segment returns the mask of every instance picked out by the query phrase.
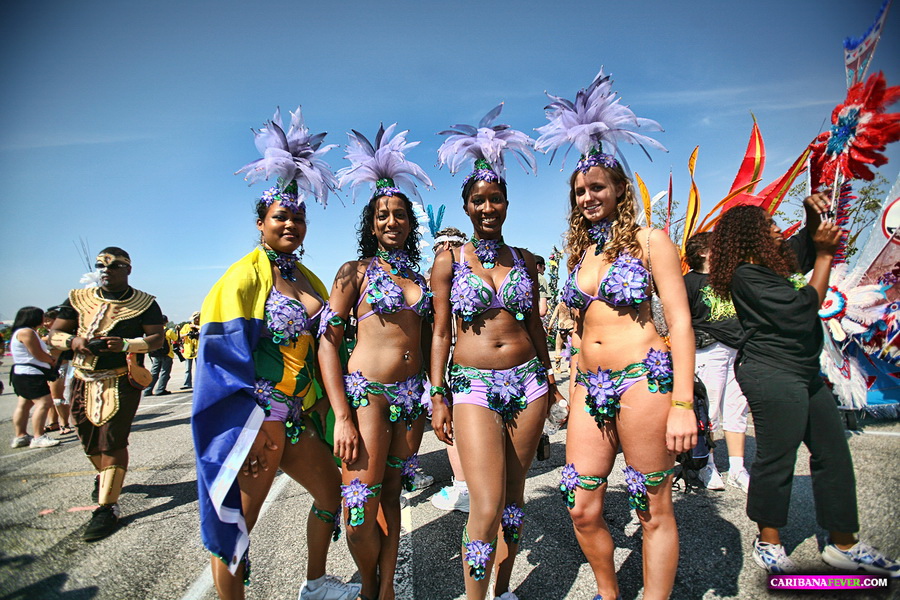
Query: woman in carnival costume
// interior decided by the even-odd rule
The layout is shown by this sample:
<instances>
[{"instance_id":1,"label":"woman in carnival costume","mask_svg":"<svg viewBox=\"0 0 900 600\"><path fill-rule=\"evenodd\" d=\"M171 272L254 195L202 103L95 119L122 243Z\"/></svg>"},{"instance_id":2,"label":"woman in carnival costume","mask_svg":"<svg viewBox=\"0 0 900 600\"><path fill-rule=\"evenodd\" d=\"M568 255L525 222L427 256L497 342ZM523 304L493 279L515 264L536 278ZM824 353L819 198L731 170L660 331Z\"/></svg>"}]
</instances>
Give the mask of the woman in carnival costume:
<instances>
[{"instance_id":1,"label":"woman in carnival costume","mask_svg":"<svg viewBox=\"0 0 900 600\"><path fill-rule=\"evenodd\" d=\"M448 444L456 443L468 486L470 502L469 518L462 535L462 557L467 598L484 599L492 569L496 565L495 595L504 600L515 600L509 581L522 532L525 477L535 455L548 407L548 394L560 400L553 377L543 328L534 305L538 293L535 260L530 252L506 245L501 234L509 205L504 174L504 153L514 151L525 169L535 170L531 138L505 125L491 126L503 107L501 103L481 120L478 127L457 125L441 134L449 135L439 150L439 160L455 173L468 158L475 158L475 168L465 180L462 191L463 208L473 224L474 234L461 248L443 252L436 257L431 280L435 295L435 321L430 373L433 408L432 425L438 438ZM450 371L445 377L452 340L451 321L455 316L457 335Z\"/></svg>"},{"instance_id":2,"label":"woman in carnival costume","mask_svg":"<svg viewBox=\"0 0 900 600\"><path fill-rule=\"evenodd\" d=\"M598 599L619 597L614 564L614 544L603 517L604 496L619 446L623 449L629 503L637 512L643 531L644 597L649 599L670 597L678 561L678 537L671 495L674 455L695 445L697 428L693 410L693 375L694 341L678 251L663 231L637 225L634 187L616 153L618 143L624 141L664 148L656 141L630 129L661 130L657 122L637 117L615 97L610 80L600 72L588 89L579 91L574 102L552 96L546 113L550 123L538 129L536 148L547 151L570 143L582 155L569 181L569 228L565 237L570 276L563 290L563 300L578 313L572 344L570 406L585 408L573 411L569 418L566 457L560 489L567 502L577 538L597 580ZM667 340L658 333L651 315L651 293L656 290L664 306L669 335Z\"/></svg>"},{"instance_id":3,"label":"woman in carnival costume","mask_svg":"<svg viewBox=\"0 0 900 600\"><path fill-rule=\"evenodd\" d=\"M424 427L425 406L421 403L425 382L425 349L430 343L431 293L418 269L419 249L418 226L410 199L397 187L402 184L415 194L414 178L431 188L431 181L421 168L405 159L405 152L419 143L406 141L406 131L394 134L396 124L378 130L374 145L356 130L350 134L347 158L352 164L338 172L340 188L349 185L354 193L371 184L375 191L363 209L358 232L358 259L344 264L335 277L330 303L334 312L320 350L324 383L335 415L334 450L343 463L342 493L346 514L348 545L360 571L362 587L358 597L364 600L394 600L393 580L397 561L401 523L400 502L401 488L412 489L418 450ZM357 320L357 341L344 374L338 352L347 320L352 312Z\"/></svg>"},{"instance_id":4,"label":"woman in carnival costume","mask_svg":"<svg viewBox=\"0 0 900 600\"><path fill-rule=\"evenodd\" d=\"M745 333L735 369L737 381L747 398L755 425L756 457L752 463L746 513L760 528L751 554L758 565L771 573L789 573L798 570L781 544L779 529L787 524L796 452L802 441L810 451L810 470L818 524L829 532L830 539L821 553L824 562L842 570L862 570L900 578L900 564L855 537L859 529L853 463L835 398L819 374L823 332L818 313L828 289L830 271L841 234L840 227L820 217L829 211L830 199L827 194L815 194L805 199L806 227L786 242L770 215L760 206L736 206L725 213L717 224L711 248L709 284L717 295L731 298ZM808 284L799 272L813 271Z\"/></svg>"},{"instance_id":5,"label":"woman in carnival costume","mask_svg":"<svg viewBox=\"0 0 900 600\"><path fill-rule=\"evenodd\" d=\"M307 228L305 197L311 195L324 204L337 182L322 157L331 147L321 145L325 134L310 135L297 108L287 134L282 127L280 111L255 134L256 145L265 157L240 169L251 183L275 175L279 183L265 191L255 206L261 245L232 265L207 295L201 310L202 319L192 423L196 454L203 543L213 555L211 562L216 589L221 598L244 598L243 584L250 582L249 536L279 468L309 491L314 500L307 521L307 579L299 593L302 600L348 600L356 598L359 586L346 585L324 575L329 545L340 533L340 474L325 439L324 417L327 407L318 378L316 343L330 317L326 287L299 261Z\"/></svg>"}]
</instances>

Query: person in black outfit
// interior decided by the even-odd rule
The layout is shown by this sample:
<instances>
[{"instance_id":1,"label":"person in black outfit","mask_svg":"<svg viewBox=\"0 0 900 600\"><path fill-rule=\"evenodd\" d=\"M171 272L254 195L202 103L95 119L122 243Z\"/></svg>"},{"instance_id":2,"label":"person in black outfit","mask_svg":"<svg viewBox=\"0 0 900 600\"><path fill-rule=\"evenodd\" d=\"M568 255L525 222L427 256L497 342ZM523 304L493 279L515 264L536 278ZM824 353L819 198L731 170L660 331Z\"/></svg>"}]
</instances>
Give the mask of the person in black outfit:
<instances>
[{"instance_id":1,"label":"person in black outfit","mask_svg":"<svg viewBox=\"0 0 900 600\"><path fill-rule=\"evenodd\" d=\"M801 441L808 447L817 521L831 536L821 555L827 564L843 569L861 569L894 577L900 576L900 564L855 537L858 527L856 489L852 460L835 399L819 373L819 356L823 347L823 331L817 314L827 290L831 266L842 231L833 223L820 219L829 209L830 199L826 194L816 194L804 200L807 226L787 242L767 212L758 206L738 206L725 213L717 225L711 251L710 284L714 292L726 298L730 294L745 335L736 364L737 379L749 403L755 427L757 450L751 469L747 508L748 517L757 523L760 532L752 553L755 562L771 573L793 572L796 568L780 543L779 528L786 525L797 449ZM813 270L808 285L796 272Z\"/></svg>"},{"instance_id":2,"label":"person in black outfit","mask_svg":"<svg viewBox=\"0 0 900 600\"><path fill-rule=\"evenodd\" d=\"M708 284L709 255L713 232L703 232L690 237L685 248L685 258L691 269L684 277L691 313L696 345L696 374L705 384L709 399L709 416L713 432L723 431L729 458L728 484L746 493L749 485L749 474L744 465L744 453L749 407L734 374L734 362L743 332L730 299L716 295ZM714 454L710 451L707 464L698 474L706 489L722 490L726 487L715 465Z\"/></svg>"},{"instance_id":3,"label":"person in black outfit","mask_svg":"<svg viewBox=\"0 0 900 600\"><path fill-rule=\"evenodd\" d=\"M143 387L136 379L145 376L144 385L149 384L150 374L139 364L143 354L160 347L163 340L163 315L153 296L128 286L128 277L131 272L131 261L127 252L118 247L107 247L97 257L95 267L100 272L101 287L71 290L52 326L49 344L59 350L72 349L75 378L72 392L73 410L79 437L85 452L98 473L95 483L96 499L99 504L82 536L86 542L108 537L117 527L119 518L118 497L121 491L128 463L128 439Z\"/></svg>"}]
</instances>

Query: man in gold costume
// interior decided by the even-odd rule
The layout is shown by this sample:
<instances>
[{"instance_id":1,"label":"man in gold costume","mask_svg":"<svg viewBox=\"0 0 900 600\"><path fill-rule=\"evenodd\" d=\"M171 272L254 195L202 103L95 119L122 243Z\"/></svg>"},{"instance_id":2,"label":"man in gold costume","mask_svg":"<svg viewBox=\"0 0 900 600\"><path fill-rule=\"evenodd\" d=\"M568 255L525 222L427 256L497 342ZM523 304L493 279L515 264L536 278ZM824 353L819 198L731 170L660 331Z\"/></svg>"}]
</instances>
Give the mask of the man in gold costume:
<instances>
[{"instance_id":1,"label":"man in gold costume","mask_svg":"<svg viewBox=\"0 0 900 600\"><path fill-rule=\"evenodd\" d=\"M153 296L129 286L128 279L132 269L129 254L119 247L107 247L97 257L95 267L100 272L100 287L71 290L52 326L50 341L52 347L60 350L71 349L74 353L72 364L75 370L72 411L83 448L98 473L95 483L95 499L99 504L82 536L85 541L98 540L111 534L118 527L119 513L118 501L128 464L128 439L143 389L149 384L150 374L142 365L144 354L161 346L163 341L163 315Z\"/></svg>"}]
</instances>

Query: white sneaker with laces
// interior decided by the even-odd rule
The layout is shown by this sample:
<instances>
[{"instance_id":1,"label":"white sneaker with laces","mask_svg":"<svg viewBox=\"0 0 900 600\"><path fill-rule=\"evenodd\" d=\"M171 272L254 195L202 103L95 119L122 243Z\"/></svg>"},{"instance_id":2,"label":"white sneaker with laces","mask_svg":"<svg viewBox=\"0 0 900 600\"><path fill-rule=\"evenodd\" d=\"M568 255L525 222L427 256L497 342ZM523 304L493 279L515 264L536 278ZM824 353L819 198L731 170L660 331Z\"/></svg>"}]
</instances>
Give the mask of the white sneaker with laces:
<instances>
[{"instance_id":1,"label":"white sneaker with laces","mask_svg":"<svg viewBox=\"0 0 900 600\"><path fill-rule=\"evenodd\" d=\"M413 491L417 491L428 487L432 485L435 479L432 476L416 471L413 478Z\"/></svg>"},{"instance_id":2,"label":"white sneaker with laces","mask_svg":"<svg viewBox=\"0 0 900 600\"><path fill-rule=\"evenodd\" d=\"M748 493L750 477L749 472L745 469L741 469L738 473L733 473L729 471L727 481L730 486L740 489L744 494Z\"/></svg>"},{"instance_id":3,"label":"white sneaker with laces","mask_svg":"<svg viewBox=\"0 0 900 600\"><path fill-rule=\"evenodd\" d=\"M900 578L900 562L888 558L884 553L861 541L847 550L842 550L832 543L827 544L822 551L822 560L834 568L853 571L860 569L873 573L889 576L893 578Z\"/></svg>"},{"instance_id":4,"label":"white sneaker with laces","mask_svg":"<svg viewBox=\"0 0 900 600\"><path fill-rule=\"evenodd\" d=\"M725 490L725 484L717 470L713 465L707 465L698 472L698 477L704 485L706 489L713 490Z\"/></svg>"},{"instance_id":5,"label":"white sneaker with laces","mask_svg":"<svg viewBox=\"0 0 900 600\"><path fill-rule=\"evenodd\" d=\"M30 448L48 448L56 446L60 444L59 440L50 438L46 435L42 435L32 439L30 443Z\"/></svg>"},{"instance_id":6,"label":"white sneaker with laces","mask_svg":"<svg viewBox=\"0 0 900 600\"><path fill-rule=\"evenodd\" d=\"M24 434L26 435L13 438L11 444L11 448L19 448L28 446L30 442L33 438L28 434Z\"/></svg>"},{"instance_id":7,"label":"white sneaker with laces","mask_svg":"<svg viewBox=\"0 0 900 600\"><path fill-rule=\"evenodd\" d=\"M313 590L310 589L308 580L304 582L299 593L298 600L355 600L358 596L362 586L359 584L351 584L345 583L331 576L326 575L321 583Z\"/></svg>"},{"instance_id":8,"label":"white sneaker with laces","mask_svg":"<svg viewBox=\"0 0 900 600\"><path fill-rule=\"evenodd\" d=\"M787 555L782 545L761 542L758 536L754 543L754 548L752 552L754 560L759 566L767 571L771 574L780 574L797 572L797 566Z\"/></svg>"},{"instance_id":9,"label":"white sneaker with laces","mask_svg":"<svg viewBox=\"0 0 900 600\"><path fill-rule=\"evenodd\" d=\"M447 511L457 510L467 513L469 512L469 496L467 488L461 488L455 485L451 485L443 488L431 498L431 502L436 508Z\"/></svg>"}]
</instances>

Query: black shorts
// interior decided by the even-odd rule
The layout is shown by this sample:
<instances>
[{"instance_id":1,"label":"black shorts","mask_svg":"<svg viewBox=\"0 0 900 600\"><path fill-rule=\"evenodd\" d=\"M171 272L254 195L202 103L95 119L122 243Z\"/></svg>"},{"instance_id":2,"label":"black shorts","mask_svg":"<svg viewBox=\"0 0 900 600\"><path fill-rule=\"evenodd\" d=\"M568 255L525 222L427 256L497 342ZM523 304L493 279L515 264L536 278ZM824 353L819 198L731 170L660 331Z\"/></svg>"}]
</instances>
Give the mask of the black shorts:
<instances>
[{"instance_id":1,"label":"black shorts","mask_svg":"<svg viewBox=\"0 0 900 600\"><path fill-rule=\"evenodd\" d=\"M85 382L75 377L72 392L72 413L75 419L79 437L86 454L90 456L127 448L131 428L141 397L141 391L133 387L128 381L127 375L118 377L119 408L115 415L108 421L99 427L93 424L87 417L85 413L84 396Z\"/></svg>"},{"instance_id":2,"label":"black shorts","mask_svg":"<svg viewBox=\"0 0 900 600\"><path fill-rule=\"evenodd\" d=\"M12 373L12 384L16 395L29 400L34 400L50 395L50 390L46 379L44 375L34 374L20 374Z\"/></svg>"}]
</instances>

